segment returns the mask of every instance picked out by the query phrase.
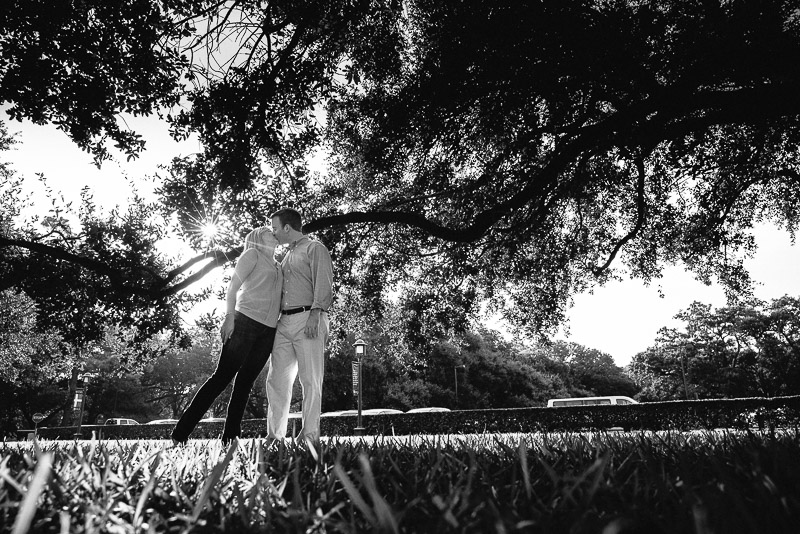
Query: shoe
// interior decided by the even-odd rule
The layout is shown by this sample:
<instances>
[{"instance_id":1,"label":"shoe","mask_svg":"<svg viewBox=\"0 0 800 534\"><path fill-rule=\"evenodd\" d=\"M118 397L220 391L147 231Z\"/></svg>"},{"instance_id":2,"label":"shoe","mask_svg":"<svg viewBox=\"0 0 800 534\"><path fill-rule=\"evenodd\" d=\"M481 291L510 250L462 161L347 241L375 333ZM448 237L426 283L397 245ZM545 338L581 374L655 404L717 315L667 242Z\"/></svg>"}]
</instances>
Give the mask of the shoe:
<instances>
[{"instance_id":1,"label":"shoe","mask_svg":"<svg viewBox=\"0 0 800 534\"><path fill-rule=\"evenodd\" d=\"M173 446L174 447L182 446L187 444L188 440L189 439L179 439L172 435L171 438Z\"/></svg>"}]
</instances>

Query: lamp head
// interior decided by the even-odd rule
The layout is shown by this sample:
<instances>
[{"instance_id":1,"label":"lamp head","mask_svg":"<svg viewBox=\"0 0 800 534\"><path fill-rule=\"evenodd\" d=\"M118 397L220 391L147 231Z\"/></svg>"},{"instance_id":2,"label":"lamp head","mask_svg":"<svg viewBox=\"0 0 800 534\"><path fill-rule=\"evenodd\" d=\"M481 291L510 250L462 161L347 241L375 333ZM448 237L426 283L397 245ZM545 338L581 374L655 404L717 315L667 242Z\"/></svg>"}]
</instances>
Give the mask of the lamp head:
<instances>
[{"instance_id":1,"label":"lamp head","mask_svg":"<svg viewBox=\"0 0 800 534\"><path fill-rule=\"evenodd\" d=\"M359 338L354 344L356 356L362 356L365 354L366 344L363 340Z\"/></svg>"}]
</instances>

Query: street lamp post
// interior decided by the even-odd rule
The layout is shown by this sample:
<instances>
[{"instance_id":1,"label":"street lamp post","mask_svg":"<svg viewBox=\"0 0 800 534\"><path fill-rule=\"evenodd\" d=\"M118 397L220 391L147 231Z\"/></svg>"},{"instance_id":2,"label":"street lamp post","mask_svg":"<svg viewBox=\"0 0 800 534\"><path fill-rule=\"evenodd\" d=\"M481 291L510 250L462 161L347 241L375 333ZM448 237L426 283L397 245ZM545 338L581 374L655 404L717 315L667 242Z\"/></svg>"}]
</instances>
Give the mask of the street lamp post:
<instances>
[{"instance_id":1,"label":"street lamp post","mask_svg":"<svg viewBox=\"0 0 800 534\"><path fill-rule=\"evenodd\" d=\"M683 384L684 390L685 398L687 401L689 397L688 394L688 388L686 379L685 364L685 348L682 346L680 349L680 353L681 357L680 357L682 377Z\"/></svg>"},{"instance_id":2,"label":"street lamp post","mask_svg":"<svg viewBox=\"0 0 800 534\"><path fill-rule=\"evenodd\" d=\"M82 436L81 431L83 417L84 415L86 399L86 391L89 380L97 376L97 373L91 372L81 372L78 376L78 387L76 387L76 397L74 403L74 408L78 408L79 404L79 411L78 420L74 437L80 440Z\"/></svg>"},{"instance_id":3,"label":"street lamp post","mask_svg":"<svg viewBox=\"0 0 800 534\"><path fill-rule=\"evenodd\" d=\"M44 414L40 413L36 412L38 413L33 414L32 418L34 422L35 427L34 428L34 437L38 437L38 425L41 421L45 419L45 418Z\"/></svg>"},{"instance_id":4,"label":"street lamp post","mask_svg":"<svg viewBox=\"0 0 800 534\"><path fill-rule=\"evenodd\" d=\"M358 339L354 344L357 363L357 380L358 384L357 391L357 425L354 430L355 436L364 436L364 429L362 423L362 394L363 390L362 381L363 357L365 354L366 348L366 344L362 339Z\"/></svg>"},{"instance_id":5,"label":"street lamp post","mask_svg":"<svg viewBox=\"0 0 800 534\"><path fill-rule=\"evenodd\" d=\"M82 375L79 375L78 384L75 395L73 406L73 412L78 412L77 424L74 436L77 440L82 437L81 432L82 421L85 403L85 389Z\"/></svg>"},{"instance_id":6,"label":"street lamp post","mask_svg":"<svg viewBox=\"0 0 800 534\"><path fill-rule=\"evenodd\" d=\"M455 406L457 409L459 404L458 401L458 369L466 369L465 365L461 364L463 365L454 366L454 371L455 393Z\"/></svg>"}]
</instances>

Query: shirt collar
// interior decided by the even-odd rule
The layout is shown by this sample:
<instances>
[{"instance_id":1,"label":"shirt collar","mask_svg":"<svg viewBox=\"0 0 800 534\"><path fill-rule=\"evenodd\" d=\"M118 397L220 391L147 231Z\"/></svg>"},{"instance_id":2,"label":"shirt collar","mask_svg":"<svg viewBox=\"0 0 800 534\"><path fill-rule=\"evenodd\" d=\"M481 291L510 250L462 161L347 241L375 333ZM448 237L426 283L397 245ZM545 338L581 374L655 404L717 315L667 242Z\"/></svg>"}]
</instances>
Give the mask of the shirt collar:
<instances>
[{"instance_id":1,"label":"shirt collar","mask_svg":"<svg viewBox=\"0 0 800 534\"><path fill-rule=\"evenodd\" d=\"M303 243L306 240L308 240L308 237L304 235L300 238L296 240L291 242L289 245L289 250L291 250L295 249L298 245Z\"/></svg>"}]
</instances>

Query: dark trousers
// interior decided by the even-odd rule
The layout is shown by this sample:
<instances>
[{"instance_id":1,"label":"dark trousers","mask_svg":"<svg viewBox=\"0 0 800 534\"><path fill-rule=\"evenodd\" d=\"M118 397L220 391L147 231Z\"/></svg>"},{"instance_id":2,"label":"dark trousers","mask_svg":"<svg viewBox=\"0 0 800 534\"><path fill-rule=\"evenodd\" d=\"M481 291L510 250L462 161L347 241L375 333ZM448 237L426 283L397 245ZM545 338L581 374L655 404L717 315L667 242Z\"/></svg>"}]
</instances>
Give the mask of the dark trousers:
<instances>
[{"instance_id":1,"label":"dark trousers","mask_svg":"<svg viewBox=\"0 0 800 534\"><path fill-rule=\"evenodd\" d=\"M214 401L235 377L234 387L228 404L226 420L222 437L223 442L228 442L241 434L241 423L252 385L267 362L272 350L276 330L252 319L239 312L235 312L233 333L222 349L216 370L196 393L190 404L172 431L172 438L180 442L184 442Z\"/></svg>"}]
</instances>

